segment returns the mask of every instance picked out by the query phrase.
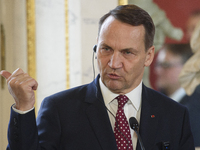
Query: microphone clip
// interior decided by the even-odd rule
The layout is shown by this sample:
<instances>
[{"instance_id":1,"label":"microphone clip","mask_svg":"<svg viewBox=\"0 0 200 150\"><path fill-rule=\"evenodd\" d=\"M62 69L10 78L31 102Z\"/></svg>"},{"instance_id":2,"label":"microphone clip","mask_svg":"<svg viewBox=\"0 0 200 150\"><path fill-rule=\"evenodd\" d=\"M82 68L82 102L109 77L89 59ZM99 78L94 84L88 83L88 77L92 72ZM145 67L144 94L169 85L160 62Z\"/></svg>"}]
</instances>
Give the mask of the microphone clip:
<instances>
[{"instance_id":1,"label":"microphone clip","mask_svg":"<svg viewBox=\"0 0 200 150\"><path fill-rule=\"evenodd\" d=\"M170 150L170 142L162 142L162 150Z\"/></svg>"}]
</instances>

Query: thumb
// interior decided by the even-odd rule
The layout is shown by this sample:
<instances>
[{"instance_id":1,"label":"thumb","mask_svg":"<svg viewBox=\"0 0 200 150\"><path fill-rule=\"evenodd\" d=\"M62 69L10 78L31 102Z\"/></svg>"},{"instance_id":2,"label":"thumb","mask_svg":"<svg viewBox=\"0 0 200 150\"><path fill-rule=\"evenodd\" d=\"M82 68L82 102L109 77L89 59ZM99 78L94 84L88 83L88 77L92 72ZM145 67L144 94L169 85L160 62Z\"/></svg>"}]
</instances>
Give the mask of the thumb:
<instances>
[{"instance_id":1,"label":"thumb","mask_svg":"<svg viewBox=\"0 0 200 150\"><path fill-rule=\"evenodd\" d=\"M7 71L3 70L0 72L0 75L4 77L6 79L8 79L11 75L11 73Z\"/></svg>"}]
</instances>

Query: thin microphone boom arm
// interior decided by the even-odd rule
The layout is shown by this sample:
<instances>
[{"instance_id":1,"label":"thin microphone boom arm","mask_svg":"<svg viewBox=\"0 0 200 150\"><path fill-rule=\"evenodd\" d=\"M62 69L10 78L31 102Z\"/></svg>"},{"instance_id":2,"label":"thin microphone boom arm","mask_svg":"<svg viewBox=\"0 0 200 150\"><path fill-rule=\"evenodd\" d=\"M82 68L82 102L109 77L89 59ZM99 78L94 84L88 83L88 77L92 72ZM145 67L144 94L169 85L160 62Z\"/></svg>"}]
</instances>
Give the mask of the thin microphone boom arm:
<instances>
[{"instance_id":1,"label":"thin microphone boom arm","mask_svg":"<svg viewBox=\"0 0 200 150\"><path fill-rule=\"evenodd\" d=\"M130 127L135 131L139 140L140 146L141 146L141 150L145 150L144 146L142 142L142 140L139 133L139 127L138 122L135 117L131 117L129 120Z\"/></svg>"}]
</instances>

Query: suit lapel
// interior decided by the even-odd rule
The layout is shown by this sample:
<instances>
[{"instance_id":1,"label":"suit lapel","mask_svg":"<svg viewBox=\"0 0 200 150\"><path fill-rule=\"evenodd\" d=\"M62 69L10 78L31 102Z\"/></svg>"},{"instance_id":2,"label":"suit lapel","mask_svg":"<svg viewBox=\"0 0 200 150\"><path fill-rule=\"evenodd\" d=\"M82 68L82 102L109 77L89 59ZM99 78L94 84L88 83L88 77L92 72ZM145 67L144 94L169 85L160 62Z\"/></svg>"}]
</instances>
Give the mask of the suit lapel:
<instances>
[{"instance_id":1,"label":"suit lapel","mask_svg":"<svg viewBox=\"0 0 200 150\"><path fill-rule=\"evenodd\" d=\"M159 118L159 113L158 113L159 108L153 101L153 95L150 95L149 91L148 91L149 89L143 85L142 96L142 104L140 124L139 133L140 131L141 138L143 141L144 147L149 150L151 150L155 144L155 140L157 135L158 122ZM140 150L139 141L137 145L137 150Z\"/></svg>"},{"instance_id":2,"label":"suit lapel","mask_svg":"<svg viewBox=\"0 0 200 150\"><path fill-rule=\"evenodd\" d=\"M116 142L115 139L108 115L103 99L99 85L98 81L99 77L97 77L89 86L89 88L85 101L87 103L86 114L93 130L97 138L102 149L108 149L117 150ZM153 95L149 94L151 93L148 88L143 85L142 92L142 106L141 113L140 126L139 131L145 148L149 150L151 150L156 143L157 130L158 126L159 114L159 107L155 104L153 99L154 99ZM139 143L139 141L137 145L137 150L141 150Z\"/></svg>"},{"instance_id":3,"label":"suit lapel","mask_svg":"<svg viewBox=\"0 0 200 150\"><path fill-rule=\"evenodd\" d=\"M107 110L104 103L102 95L100 89L98 81L99 78L96 78L94 82L93 82L89 85L89 89L85 100L88 104L88 106L86 109L86 114L93 130L98 140L101 147L101 148L106 150L108 149L117 150L116 142L115 139L114 135L110 122L108 115Z\"/></svg>"}]
</instances>

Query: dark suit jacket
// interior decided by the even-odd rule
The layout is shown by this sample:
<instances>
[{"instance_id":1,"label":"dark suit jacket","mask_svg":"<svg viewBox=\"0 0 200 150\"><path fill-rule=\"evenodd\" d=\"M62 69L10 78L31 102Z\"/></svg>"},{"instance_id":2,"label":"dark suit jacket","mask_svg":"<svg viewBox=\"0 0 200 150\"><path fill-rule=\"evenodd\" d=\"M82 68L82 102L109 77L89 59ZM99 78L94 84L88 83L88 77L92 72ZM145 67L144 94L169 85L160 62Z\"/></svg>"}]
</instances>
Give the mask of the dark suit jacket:
<instances>
[{"instance_id":1,"label":"dark suit jacket","mask_svg":"<svg viewBox=\"0 0 200 150\"><path fill-rule=\"evenodd\" d=\"M44 99L37 117L37 122L35 119L34 110L24 115L17 114L11 108L11 115L8 132L8 145L7 150L117 150L114 134L110 122L107 111L105 107L103 99L98 82L99 76L92 83L58 93ZM162 142L170 142L170 150L194 150L193 137L191 133L187 109L179 104L155 91L146 87L143 84L142 93L142 103L140 127L140 133L146 150L162 150ZM137 150L141 150L139 144L137 144ZM153 114L156 117L152 117Z\"/></svg>"},{"instance_id":2,"label":"dark suit jacket","mask_svg":"<svg viewBox=\"0 0 200 150\"><path fill-rule=\"evenodd\" d=\"M191 128L194 138L195 147L200 147L200 85L198 86L197 87L194 92L191 96L184 96L180 102L182 104L188 108L190 121L191 125Z\"/></svg>"}]
</instances>

